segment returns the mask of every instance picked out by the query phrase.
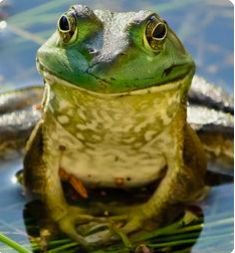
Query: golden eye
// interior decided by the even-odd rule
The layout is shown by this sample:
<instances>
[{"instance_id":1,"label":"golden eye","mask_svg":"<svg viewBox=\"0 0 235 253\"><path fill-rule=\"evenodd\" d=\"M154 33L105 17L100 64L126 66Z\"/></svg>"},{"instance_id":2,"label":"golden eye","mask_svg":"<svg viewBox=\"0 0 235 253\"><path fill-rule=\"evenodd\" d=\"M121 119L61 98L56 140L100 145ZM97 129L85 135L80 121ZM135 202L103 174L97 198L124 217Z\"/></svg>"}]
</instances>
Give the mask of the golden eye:
<instances>
[{"instance_id":1,"label":"golden eye","mask_svg":"<svg viewBox=\"0 0 235 253\"><path fill-rule=\"evenodd\" d=\"M59 19L57 25L59 33L64 43L72 42L71 41L71 39L76 31L77 31L76 20L75 16L71 13L70 13L62 15Z\"/></svg>"},{"instance_id":2,"label":"golden eye","mask_svg":"<svg viewBox=\"0 0 235 253\"><path fill-rule=\"evenodd\" d=\"M158 19L157 16L154 15L149 18L146 28L145 37L147 41L149 46L154 50L159 50L162 48L163 42L167 35L167 27L166 23Z\"/></svg>"}]
</instances>

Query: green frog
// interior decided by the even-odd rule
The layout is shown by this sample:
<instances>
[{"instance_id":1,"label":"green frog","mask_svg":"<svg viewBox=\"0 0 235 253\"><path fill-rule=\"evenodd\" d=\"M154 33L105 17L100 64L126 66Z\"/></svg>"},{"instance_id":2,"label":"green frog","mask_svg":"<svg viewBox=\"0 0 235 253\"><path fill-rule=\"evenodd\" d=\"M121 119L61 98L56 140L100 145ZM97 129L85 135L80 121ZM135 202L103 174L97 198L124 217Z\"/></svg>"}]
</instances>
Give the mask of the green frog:
<instances>
[{"instance_id":1,"label":"green frog","mask_svg":"<svg viewBox=\"0 0 235 253\"><path fill-rule=\"evenodd\" d=\"M196 133L187 122L187 101L188 93L195 70L195 65L193 60L169 25L157 14L151 11L116 13L100 10L93 10L81 5L74 5L59 18L56 31L37 52L37 67L43 78L45 85L42 106L42 115L27 143L24 161L24 184L29 191L38 195L45 205L52 219L62 231L84 246L94 243L94 237L82 236L77 228L78 224L107 224L108 228L117 226L121 233L128 235L143 228L146 224L154 222L157 227L168 223L170 211L176 206L195 201L203 195L205 186L204 179L207 165L207 161L204 149ZM122 190L142 188L151 184L156 185L153 192L143 203L115 208L111 216L96 216L92 210L69 204L65 197L61 182L61 171L79 185L84 197L90 199L85 189L97 189L101 188ZM97 239L102 244L114 239L112 229L108 229ZM103 205L105 210L111 209L111 202Z\"/></svg>"}]
</instances>

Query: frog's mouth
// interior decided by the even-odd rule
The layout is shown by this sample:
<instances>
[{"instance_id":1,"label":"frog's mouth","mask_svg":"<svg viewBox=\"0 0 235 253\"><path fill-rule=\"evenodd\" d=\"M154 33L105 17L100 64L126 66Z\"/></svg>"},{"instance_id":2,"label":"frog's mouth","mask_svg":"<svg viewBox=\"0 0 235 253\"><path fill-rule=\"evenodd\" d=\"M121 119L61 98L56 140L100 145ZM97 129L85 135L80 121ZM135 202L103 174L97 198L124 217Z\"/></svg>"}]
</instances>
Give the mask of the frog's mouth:
<instances>
[{"instance_id":1,"label":"frog's mouth","mask_svg":"<svg viewBox=\"0 0 235 253\"><path fill-rule=\"evenodd\" d=\"M194 70L190 70L188 73L183 76L171 81L166 83L159 84L155 86L153 85L149 87L130 91L119 92L113 93L109 93L94 91L90 90L74 84L60 77L59 77L53 73L41 64L37 58L36 64L37 62L37 68L38 70L42 75L44 79L44 82L50 85L57 84L66 85L64 86L69 86L74 89L77 89L84 92L98 96L102 97L105 96L105 97L110 96L115 97L131 95L137 95L154 93L170 91L171 90L179 90L177 89L187 90L191 82L192 77L194 73ZM94 76L94 77L98 79L98 78Z\"/></svg>"}]
</instances>

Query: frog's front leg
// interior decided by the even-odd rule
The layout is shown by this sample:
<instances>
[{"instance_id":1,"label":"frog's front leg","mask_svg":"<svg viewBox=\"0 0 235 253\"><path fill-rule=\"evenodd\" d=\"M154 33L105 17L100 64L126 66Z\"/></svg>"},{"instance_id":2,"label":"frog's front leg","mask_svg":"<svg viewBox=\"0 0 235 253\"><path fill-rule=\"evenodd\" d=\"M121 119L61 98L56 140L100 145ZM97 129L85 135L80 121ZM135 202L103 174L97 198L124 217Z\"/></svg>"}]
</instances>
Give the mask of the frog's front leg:
<instances>
[{"instance_id":1,"label":"frog's front leg","mask_svg":"<svg viewBox=\"0 0 235 253\"><path fill-rule=\"evenodd\" d=\"M178 205L183 206L183 203L187 203L198 199L204 191L204 175L206 168L206 161L203 149L198 138L191 128L187 125L181 139L176 141L175 149L173 147L174 152L168 153L167 151L166 156L168 167L167 172L160 184L151 197L147 202L132 209L132 211L128 210L128 215L127 222L121 230L125 233L129 233L145 228L147 224L153 223L158 226L172 222L171 218L176 218L175 216Z\"/></svg>"},{"instance_id":2,"label":"frog's front leg","mask_svg":"<svg viewBox=\"0 0 235 253\"><path fill-rule=\"evenodd\" d=\"M41 120L36 126L28 142L26 149L26 153L24 161L24 183L27 189L40 197L53 220L58 224L61 230L83 245L87 245L89 243L80 235L79 235L76 229L76 225L94 220L94 217L86 214L85 210L81 208L68 205L65 199L59 175L60 151L55 142L52 141L47 132Z\"/></svg>"}]
</instances>

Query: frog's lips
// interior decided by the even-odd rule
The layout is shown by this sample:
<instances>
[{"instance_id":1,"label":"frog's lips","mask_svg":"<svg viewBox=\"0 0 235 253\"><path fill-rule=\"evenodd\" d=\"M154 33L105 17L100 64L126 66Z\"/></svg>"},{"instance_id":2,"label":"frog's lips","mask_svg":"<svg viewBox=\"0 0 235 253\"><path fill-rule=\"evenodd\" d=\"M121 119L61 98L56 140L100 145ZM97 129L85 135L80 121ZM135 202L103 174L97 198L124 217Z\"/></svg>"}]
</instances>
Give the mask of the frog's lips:
<instances>
[{"instance_id":1,"label":"frog's lips","mask_svg":"<svg viewBox=\"0 0 235 253\"><path fill-rule=\"evenodd\" d=\"M194 72L193 68L190 72L189 70L188 73L171 80L169 82L165 82L157 85L153 85L149 87L130 91L126 91L117 93L106 93L97 91L93 91L74 84L74 83L68 81L60 77L59 77L42 65L38 59L36 59L36 63L38 71L41 73L44 78L44 81L49 84L56 83L61 83L62 85L71 86L78 89L82 90L86 92L91 93L98 95L113 96L134 95L150 93L154 93L171 90L173 89L177 89L183 85L189 78L193 76Z\"/></svg>"}]
</instances>

